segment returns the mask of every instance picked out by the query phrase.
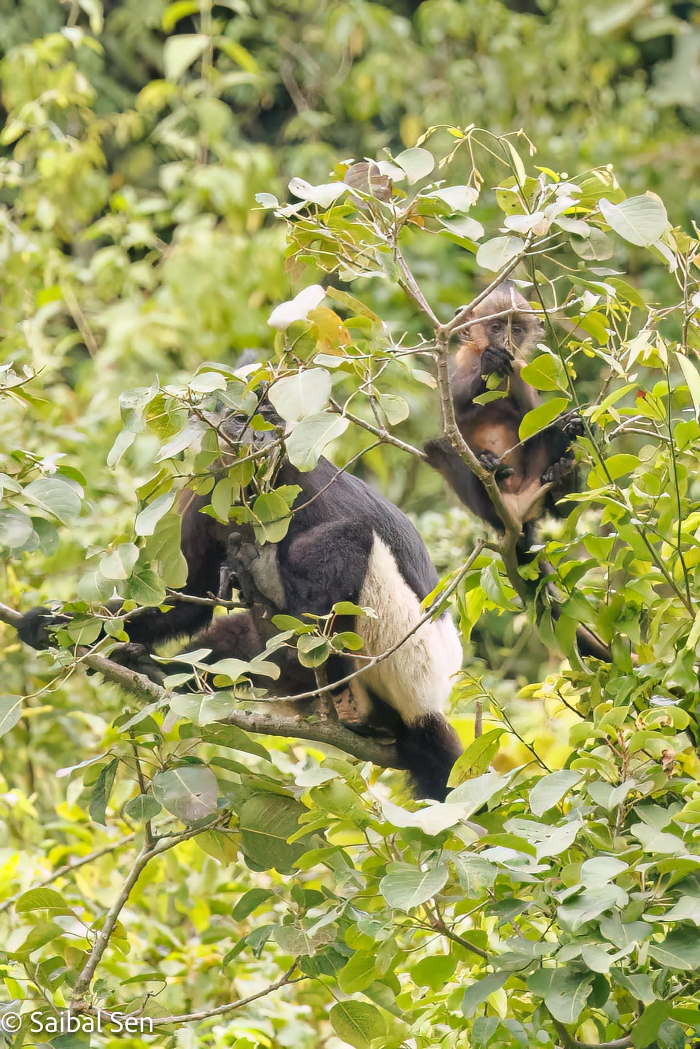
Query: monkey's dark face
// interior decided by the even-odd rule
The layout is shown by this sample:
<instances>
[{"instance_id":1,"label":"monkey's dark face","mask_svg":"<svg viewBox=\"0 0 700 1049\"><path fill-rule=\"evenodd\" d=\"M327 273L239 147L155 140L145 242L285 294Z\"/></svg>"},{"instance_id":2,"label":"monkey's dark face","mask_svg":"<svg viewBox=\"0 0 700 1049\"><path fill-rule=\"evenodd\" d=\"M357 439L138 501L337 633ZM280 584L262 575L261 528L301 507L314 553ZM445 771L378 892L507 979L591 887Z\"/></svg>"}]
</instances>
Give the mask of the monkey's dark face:
<instances>
[{"instance_id":1,"label":"monkey's dark face","mask_svg":"<svg viewBox=\"0 0 700 1049\"><path fill-rule=\"evenodd\" d=\"M538 320L534 316L514 313L500 317L495 317L485 322L483 326L486 345L496 349L506 350L514 354L519 353L524 355L531 349L541 334L541 326Z\"/></svg>"}]
</instances>

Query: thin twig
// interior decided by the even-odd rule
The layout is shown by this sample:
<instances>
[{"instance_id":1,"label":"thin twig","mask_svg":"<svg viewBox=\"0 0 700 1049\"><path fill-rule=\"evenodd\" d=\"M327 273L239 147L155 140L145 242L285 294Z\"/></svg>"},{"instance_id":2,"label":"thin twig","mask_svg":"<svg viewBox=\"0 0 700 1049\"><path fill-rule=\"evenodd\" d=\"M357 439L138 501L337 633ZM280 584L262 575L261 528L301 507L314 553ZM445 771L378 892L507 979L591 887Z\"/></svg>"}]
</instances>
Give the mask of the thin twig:
<instances>
[{"instance_id":1,"label":"thin twig","mask_svg":"<svg viewBox=\"0 0 700 1049\"><path fill-rule=\"evenodd\" d=\"M78 869L120 848L131 841L137 836L134 832L121 838L117 841L104 846L70 863L65 864L41 881L31 886L32 890L45 887ZM0 903L0 914L8 909L25 893L23 891L10 896Z\"/></svg>"}]
</instances>

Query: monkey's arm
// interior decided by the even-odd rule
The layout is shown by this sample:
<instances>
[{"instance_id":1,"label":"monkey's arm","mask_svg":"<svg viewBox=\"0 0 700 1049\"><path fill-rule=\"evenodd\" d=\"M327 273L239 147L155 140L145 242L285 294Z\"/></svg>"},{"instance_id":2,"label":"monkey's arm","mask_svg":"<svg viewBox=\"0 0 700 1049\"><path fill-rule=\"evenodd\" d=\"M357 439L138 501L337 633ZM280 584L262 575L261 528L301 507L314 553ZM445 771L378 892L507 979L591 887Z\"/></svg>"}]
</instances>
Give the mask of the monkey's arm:
<instances>
[{"instance_id":1,"label":"monkey's arm","mask_svg":"<svg viewBox=\"0 0 700 1049\"><path fill-rule=\"evenodd\" d=\"M446 438L430 440L423 446L429 464L441 474L463 504L475 514L497 529L502 530L503 526L483 485L454 450Z\"/></svg>"},{"instance_id":2,"label":"monkey's arm","mask_svg":"<svg viewBox=\"0 0 700 1049\"><path fill-rule=\"evenodd\" d=\"M217 593L219 584L219 569L225 557L224 549L216 533L216 525L212 518L198 512L208 501L207 497L196 496L184 507L182 519L182 550L188 566L187 581L182 591L190 595L203 597L210 593ZM190 636L207 625L211 618L213 609L209 606L186 602L175 602L171 611L162 612L155 608L146 608L125 620L124 627L130 641L149 646L177 637ZM28 611L16 627L22 642L40 650L50 647L52 630L69 621L69 617L54 613L48 607L40 606ZM105 603L105 607L113 614L118 614L122 606L120 598Z\"/></svg>"}]
</instances>

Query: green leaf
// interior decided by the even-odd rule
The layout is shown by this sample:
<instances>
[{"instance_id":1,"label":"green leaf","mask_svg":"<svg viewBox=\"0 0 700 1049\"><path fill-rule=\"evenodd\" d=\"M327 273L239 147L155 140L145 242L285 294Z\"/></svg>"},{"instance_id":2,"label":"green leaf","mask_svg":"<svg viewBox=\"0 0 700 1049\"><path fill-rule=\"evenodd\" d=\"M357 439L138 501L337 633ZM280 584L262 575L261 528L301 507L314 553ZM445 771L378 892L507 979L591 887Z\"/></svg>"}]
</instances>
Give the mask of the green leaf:
<instances>
[{"instance_id":1,"label":"green leaf","mask_svg":"<svg viewBox=\"0 0 700 1049\"><path fill-rule=\"evenodd\" d=\"M231 913L232 918L236 921L242 921L246 918L259 906L267 900L273 895L270 890L261 888L254 888L244 892L234 907Z\"/></svg>"},{"instance_id":2,"label":"green leaf","mask_svg":"<svg viewBox=\"0 0 700 1049\"><path fill-rule=\"evenodd\" d=\"M21 548L30 540L34 532L31 518L22 512L14 510L0 510L0 548L12 550Z\"/></svg>"},{"instance_id":3,"label":"green leaf","mask_svg":"<svg viewBox=\"0 0 700 1049\"><path fill-rule=\"evenodd\" d=\"M135 520L134 527L136 535L143 536L150 536L154 533L156 526L160 520L172 507L176 495L175 491L169 491L158 497L140 511Z\"/></svg>"},{"instance_id":4,"label":"green leaf","mask_svg":"<svg viewBox=\"0 0 700 1049\"><path fill-rule=\"evenodd\" d=\"M389 425L394 426L399 424L408 418L410 410L408 402L402 397L394 394L384 393L378 394L378 401Z\"/></svg>"},{"instance_id":5,"label":"green leaf","mask_svg":"<svg viewBox=\"0 0 700 1049\"><path fill-rule=\"evenodd\" d=\"M215 693L180 694L173 696L170 706L171 712L178 717L183 717L198 725L207 725L223 719L236 709L237 703L229 692L213 692ZM240 662L245 671L250 665L241 661L226 660L227 664Z\"/></svg>"},{"instance_id":6,"label":"green leaf","mask_svg":"<svg viewBox=\"0 0 700 1049\"><path fill-rule=\"evenodd\" d=\"M607 910L624 905L627 901L627 894L617 886L613 884L591 887L558 907L557 912L561 921L575 931L588 922L597 918Z\"/></svg>"},{"instance_id":7,"label":"green leaf","mask_svg":"<svg viewBox=\"0 0 700 1049\"><path fill-rule=\"evenodd\" d=\"M209 43L209 36L205 34L183 34L175 36L171 36L165 41L163 58L165 75L168 80L177 80L196 59L201 56Z\"/></svg>"},{"instance_id":8,"label":"green leaf","mask_svg":"<svg viewBox=\"0 0 700 1049\"><path fill-rule=\"evenodd\" d=\"M155 775L152 782L152 790L157 801L170 813L186 823L194 823L214 813L217 807L217 784L215 776L206 765L183 765Z\"/></svg>"},{"instance_id":9,"label":"green leaf","mask_svg":"<svg viewBox=\"0 0 700 1049\"><path fill-rule=\"evenodd\" d=\"M580 880L583 885L590 887L594 885L603 885L614 879L617 875L628 869L628 864L614 857L601 855L586 860L581 866Z\"/></svg>"},{"instance_id":10,"label":"green leaf","mask_svg":"<svg viewBox=\"0 0 700 1049\"><path fill-rule=\"evenodd\" d=\"M341 416L327 411L307 417L296 424L290 435L286 438L285 443L288 458L292 465L304 473L315 468L328 445L342 435L349 425L349 421Z\"/></svg>"},{"instance_id":11,"label":"green leaf","mask_svg":"<svg viewBox=\"0 0 700 1049\"><path fill-rule=\"evenodd\" d=\"M268 396L275 409L285 421L292 423L320 413L328 405L331 389L331 376L325 369L313 368L300 371L294 375L279 380L270 387Z\"/></svg>"},{"instance_id":12,"label":"green leaf","mask_svg":"<svg viewBox=\"0 0 700 1049\"><path fill-rule=\"evenodd\" d=\"M123 580L129 577L139 557L139 549L134 543L122 543L100 559L99 570L102 576L108 579Z\"/></svg>"},{"instance_id":13,"label":"green leaf","mask_svg":"<svg viewBox=\"0 0 700 1049\"><path fill-rule=\"evenodd\" d=\"M492 759L498 751L500 738L506 730L502 728L497 728L484 733L478 737L464 750L455 763L449 776L448 785L453 787L485 773Z\"/></svg>"},{"instance_id":14,"label":"green leaf","mask_svg":"<svg viewBox=\"0 0 700 1049\"><path fill-rule=\"evenodd\" d=\"M47 888L37 888L26 892L15 902L15 910L19 913L25 913L46 908L66 914L71 914L71 909L61 894L54 890Z\"/></svg>"},{"instance_id":15,"label":"green leaf","mask_svg":"<svg viewBox=\"0 0 700 1049\"><path fill-rule=\"evenodd\" d=\"M0 696L0 737L4 735L16 726L22 714L23 696L4 695L6 696Z\"/></svg>"},{"instance_id":16,"label":"green leaf","mask_svg":"<svg viewBox=\"0 0 700 1049\"><path fill-rule=\"evenodd\" d=\"M669 226L666 210L660 199L654 195L648 193L632 197L615 204L603 197L599 201L599 209L605 220L616 233L628 242L638 246L649 247L657 241Z\"/></svg>"},{"instance_id":17,"label":"green leaf","mask_svg":"<svg viewBox=\"0 0 700 1049\"><path fill-rule=\"evenodd\" d=\"M617 453L604 460L604 464L597 464L590 472L588 478L588 485L590 489L603 487L609 483L608 474L611 480L615 480L636 469L640 464L640 457L627 453Z\"/></svg>"},{"instance_id":18,"label":"green leaf","mask_svg":"<svg viewBox=\"0 0 700 1049\"><path fill-rule=\"evenodd\" d=\"M67 522L79 515L81 507L81 490L77 485L57 477L42 477L31 482L24 489L24 495L32 502L54 516L62 522Z\"/></svg>"},{"instance_id":19,"label":"green leaf","mask_svg":"<svg viewBox=\"0 0 700 1049\"><path fill-rule=\"evenodd\" d=\"M245 801L240 810L239 817L242 848L248 861L258 870L277 869L282 875L291 873L294 863L308 847L308 843L300 842L289 845L287 839L299 830L299 819L306 810L293 798L282 795L267 793L259 793Z\"/></svg>"},{"instance_id":20,"label":"green leaf","mask_svg":"<svg viewBox=\"0 0 700 1049\"><path fill-rule=\"evenodd\" d=\"M700 374L690 358L677 352L676 357L683 373L695 408L696 413L700 418Z\"/></svg>"},{"instance_id":21,"label":"green leaf","mask_svg":"<svg viewBox=\"0 0 700 1049\"><path fill-rule=\"evenodd\" d=\"M561 1023L574 1023L580 1014L591 992L594 974L569 967L560 967L552 969L541 969L531 975L527 982L531 990L543 997L545 1005L553 1017Z\"/></svg>"},{"instance_id":22,"label":"green leaf","mask_svg":"<svg viewBox=\"0 0 700 1049\"><path fill-rule=\"evenodd\" d=\"M566 391L567 387L565 370L560 359L551 354L541 354L522 368L519 375L524 381L538 390L547 391L553 391L557 390Z\"/></svg>"},{"instance_id":23,"label":"green leaf","mask_svg":"<svg viewBox=\"0 0 700 1049\"><path fill-rule=\"evenodd\" d=\"M541 816L560 801L564 796L582 777L581 773L565 770L552 773L541 778L529 793L529 799L530 807L534 815Z\"/></svg>"},{"instance_id":24,"label":"green leaf","mask_svg":"<svg viewBox=\"0 0 700 1049\"><path fill-rule=\"evenodd\" d=\"M527 413L522 420L519 427L519 440L524 440L543 430L548 426L565 411L569 403L568 398L556 397L545 402Z\"/></svg>"},{"instance_id":25,"label":"green leaf","mask_svg":"<svg viewBox=\"0 0 700 1049\"><path fill-rule=\"evenodd\" d=\"M675 970L686 971L700 968L700 938L696 930L686 927L673 930L661 943L655 943L649 946L649 954L664 967Z\"/></svg>"},{"instance_id":26,"label":"green leaf","mask_svg":"<svg viewBox=\"0 0 700 1049\"><path fill-rule=\"evenodd\" d=\"M438 864L423 871L407 864L393 863L387 867L387 873L380 881L380 891L390 906L403 911L408 911L424 903L435 896L444 886L447 880L448 870L444 864Z\"/></svg>"},{"instance_id":27,"label":"green leaf","mask_svg":"<svg viewBox=\"0 0 700 1049\"><path fill-rule=\"evenodd\" d=\"M501 988L510 974L507 971L486 976L468 986L464 993L461 1005L462 1014L466 1017L471 1017L479 1006L487 999L489 995Z\"/></svg>"},{"instance_id":28,"label":"green leaf","mask_svg":"<svg viewBox=\"0 0 700 1049\"><path fill-rule=\"evenodd\" d=\"M508 783L508 777L496 772L488 772L482 775L461 784L449 793L447 799L448 803L465 803L467 807L463 818L470 816L494 797L502 787Z\"/></svg>"},{"instance_id":29,"label":"green leaf","mask_svg":"<svg viewBox=\"0 0 700 1049\"><path fill-rule=\"evenodd\" d=\"M256 540L261 544L268 542L273 543L279 542L286 536L291 520L291 509L289 500L279 490L264 493L257 497L252 508L252 512L255 518L255 522L253 526ZM294 485L295 491L294 499L300 489Z\"/></svg>"},{"instance_id":30,"label":"green leaf","mask_svg":"<svg viewBox=\"0 0 700 1049\"><path fill-rule=\"evenodd\" d=\"M254 755L270 761L269 752L246 732L236 726L220 724L211 724L204 727L201 735L203 740L216 745Z\"/></svg>"},{"instance_id":31,"label":"green leaf","mask_svg":"<svg viewBox=\"0 0 700 1049\"><path fill-rule=\"evenodd\" d=\"M370 1044L373 1039L384 1036L386 1029L385 1019L379 1010L369 1002L350 1000L338 1002L332 1006L329 1016L331 1024L337 1036L345 1042L357 1049L370 1049Z\"/></svg>"},{"instance_id":32,"label":"green leaf","mask_svg":"<svg viewBox=\"0 0 700 1049\"><path fill-rule=\"evenodd\" d=\"M495 272L500 270L524 250L525 243L522 239L514 236L499 236L485 242L479 246L476 256L477 265L486 270Z\"/></svg>"},{"instance_id":33,"label":"green leaf","mask_svg":"<svg viewBox=\"0 0 700 1049\"><path fill-rule=\"evenodd\" d=\"M422 959L411 970L412 981L419 986L427 986L434 990L438 990L445 986L452 976L458 963L457 958L453 955L431 955Z\"/></svg>"},{"instance_id":34,"label":"green leaf","mask_svg":"<svg viewBox=\"0 0 700 1049\"><path fill-rule=\"evenodd\" d=\"M656 1001L646 1007L638 1020L632 1028L632 1041L635 1049L645 1049L655 1041L661 1024L669 1017L673 1003L665 1001Z\"/></svg>"},{"instance_id":35,"label":"green leaf","mask_svg":"<svg viewBox=\"0 0 700 1049\"><path fill-rule=\"evenodd\" d=\"M125 805L125 813L132 819L138 822L145 822L153 818L161 811L161 806L151 794L139 794Z\"/></svg>"},{"instance_id":36,"label":"green leaf","mask_svg":"<svg viewBox=\"0 0 700 1049\"><path fill-rule=\"evenodd\" d=\"M433 170L435 162L431 153L421 147L415 147L404 151L395 158L396 163L405 173L409 183L413 184L430 174Z\"/></svg>"},{"instance_id":37,"label":"green leaf","mask_svg":"<svg viewBox=\"0 0 700 1049\"><path fill-rule=\"evenodd\" d=\"M91 819L97 823L106 825L106 808L114 782L119 760L115 758L102 768L92 790L89 809Z\"/></svg>"},{"instance_id":38,"label":"green leaf","mask_svg":"<svg viewBox=\"0 0 700 1049\"><path fill-rule=\"evenodd\" d=\"M338 984L343 993L350 994L365 990L377 978L376 959L376 954L358 951L350 959L337 973Z\"/></svg>"},{"instance_id":39,"label":"green leaf","mask_svg":"<svg viewBox=\"0 0 700 1049\"><path fill-rule=\"evenodd\" d=\"M298 638L297 645L298 658L302 666L313 668L321 666L327 659L331 652L331 645L327 638L316 635L303 635Z\"/></svg>"}]
</instances>

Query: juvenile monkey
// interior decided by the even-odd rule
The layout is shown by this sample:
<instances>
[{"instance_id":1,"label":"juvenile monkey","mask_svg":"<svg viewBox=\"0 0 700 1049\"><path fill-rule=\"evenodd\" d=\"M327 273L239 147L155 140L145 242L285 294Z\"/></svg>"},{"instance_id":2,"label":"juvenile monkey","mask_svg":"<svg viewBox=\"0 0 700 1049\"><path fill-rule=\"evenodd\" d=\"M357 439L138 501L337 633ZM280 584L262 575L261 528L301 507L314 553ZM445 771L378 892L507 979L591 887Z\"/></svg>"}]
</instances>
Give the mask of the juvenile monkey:
<instances>
[{"instance_id":1,"label":"juvenile monkey","mask_svg":"<svg viewBox=\"0 0 700 1049\"><path fill-rule=\"evenodd\" d=\"M542 325L513 283L505 280L476 306L470 318L473 323L467 328L452 362L451 377L456 422L464 439L485 468L493 472L506 504L517 518L523 520L523 536L519 546L519 556L526 561L534 522L547 511L562 517L567 511L556 503L564 495L574 490L576 481L571 442L583 432L579 417L564 416L545 430L521 443L519 427L523 417L540 403L538 392L522 379L521 370L542 332ZM503 525L485 488L444 438L427 442L425 449L430 464L439 471L461 500L473 513L501 532ZM500 377L498 388L505 395L485 403L477 403L474 398L488 391L487 378L493 375ZM540 499L535 499L538 488L547 483L554 485Z\"/></svg>"}]
</instances>

